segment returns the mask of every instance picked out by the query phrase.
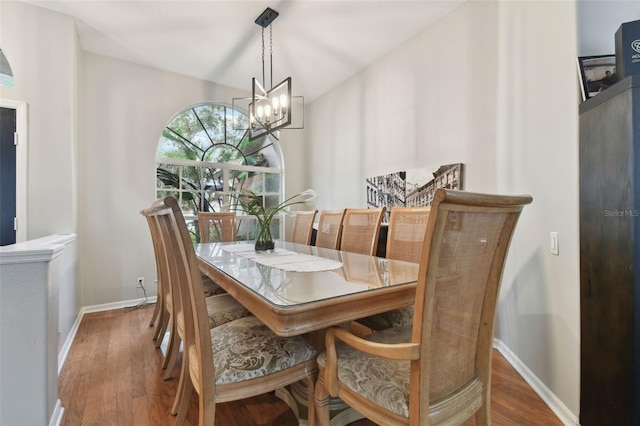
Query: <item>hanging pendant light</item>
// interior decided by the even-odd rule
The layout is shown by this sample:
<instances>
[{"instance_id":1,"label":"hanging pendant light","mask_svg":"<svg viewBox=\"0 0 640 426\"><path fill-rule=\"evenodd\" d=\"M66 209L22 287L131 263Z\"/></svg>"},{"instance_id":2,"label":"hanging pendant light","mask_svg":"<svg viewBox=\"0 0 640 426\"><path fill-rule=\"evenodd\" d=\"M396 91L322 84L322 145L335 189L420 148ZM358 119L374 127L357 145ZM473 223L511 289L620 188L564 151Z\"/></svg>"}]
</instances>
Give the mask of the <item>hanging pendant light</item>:
<instances>
[{"instance_id":1,"label":"hanging pendant light","mask_svg":"<svg viewBox=\"0 0 640 426\"><path fill-rule=\"evenodd\" d=\"M292 97L292 81L290 76L273 86L273 48L272 23L280 14L276 11L268 7L254 22L262 27L262 83L256 78L252 78L251 98L233 98L234 112L239 101L246 100L250 101L247 108L249 115L248 129L249 141L271 134L278 139L279 130L287 127L300 129L304 127L291 127L293 114L294 104L303 106L303 97ZM266 89L265 54L265 31L268 27L269 33L269 89Z\"/></svg>"}]
</instances>

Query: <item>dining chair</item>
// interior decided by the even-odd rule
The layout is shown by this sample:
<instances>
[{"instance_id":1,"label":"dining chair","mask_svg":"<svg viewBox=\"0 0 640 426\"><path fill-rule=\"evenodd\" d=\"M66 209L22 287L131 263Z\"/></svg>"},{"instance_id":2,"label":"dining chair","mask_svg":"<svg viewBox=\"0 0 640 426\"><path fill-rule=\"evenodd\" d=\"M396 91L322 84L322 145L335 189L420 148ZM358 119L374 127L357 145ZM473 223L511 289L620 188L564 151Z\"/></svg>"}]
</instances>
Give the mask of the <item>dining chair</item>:
<instances>
[{"instance_id":1,"label":"dining chair","mask_svg":"<svg viewBox=\"0 0 640 426\"><path fill-rule=\"evenodd\" d=\"M249 316L212 328L208 326L207 312L198 264L192 242L177 201L172 197L168 197L156 204L156 208L169 207L172 212L164 229L165 240L171 242L169 253L181 284L179 288L184 320L183 355L183 372L179 386L179 406L176 425L182 425L190 404L191 395L195 389L199 399L199 426L214 426L216 403L242 399L272 391L301 380L306 380L310 390L314 384L317 370L315 349L301 336L285 338L277 336L255 317ZM309 392L308 404L312 407L313 393Z\"/></svg>"},{"instance_id":2,"label":"dining chair","mask_svg":"<svg viewBox=\"0 0 640 426\"><path fill-rule=\"evenodd\" d=\"M292 237L291 242L300 244L309 245L311 244L313 226L317 210L311 211L297 211L295 214L292 230Z\"/></svg>"},{"instance_id":3,"label":"dining chair","mask_svg":"<svg viewBox=\"0 0 640 426\"><path fill-rule=\"evenodd\" d=\"M336 250L339 248L341 239L342 227L345 210L323 210L320 214L319 222L316 237L315 246L325 248Z\"/></svg>"},{"instance_id":4,"label":"dining chair","mask_svg":"<svg viewBox=\"0 0 640 426\"><path fill-rule=\"evenodd\" d=\"M159 339L160 336L164 336L167 330L169 319L169 314L166 307L166 297L165 293L169 290L167 279L165 275L166 270L163 266L164 261L163 256L162 247L160 247L161 242L158 229L154 218L150 216L146 216L150 230L156 265L157 287L157 296L153 314L150 322L150 326L157 326L153 335L153 340L156 340L156 347L160 347L161 343L163 339Z\"/></svg>"},{"instance_id":5,"label":"dining chair","mask_svg":"<svg viewBox=\"0 0 640 426\"><path fill-rule=\"evenodd\" d=\"M343 222L340 250L372 256L376 254L381 221L385 211L385 206L380 208L362 209L346 209Z\"/></svg>"},{"instance_id":6,"label":"dining chair","mask_svg":"<svg viewBox=\"0 0 640 426\"><path fill-rule=\"evenodd\" d=\"M523 207L533 201L530 196L501 196L440 189L435 192L421 254L412 325L391 328L359 338L347 330L335 327L329 328L325 337L326 349L318 358L319 376L315 390L316 411L321 424L327 425L329 416L327 401L329 395L339 397L356 411L376 423L390 426L401 425L458 424L475 415L476 425L490 425L490 378L494 319L498 294L510 240Z\"/></svg>"},{"instance_id":7,"label":"dining chair","mask_svg":"<svg viewBox=\"0 0 640 426\"><path fill-rule=\"evenodd\" d=\"M236 212L198 212L198 224L200 235L200 243L219 242L229 242L236 241L237 237ZM212 296L225 293L221 287L203 274L202 273L204 291L206 296Z\"/></svg>"},{"instance_id":8,"label":"dining chair","mask_svg":"<svg viewBox=\"0 0 640 426\"><path fill-rule=\"evenodd\" d=\"M411 262L419 263L422 251L427 224L431 207L392 207L390 211L386 245L386 258ZM357 322L372 331L379 331L387 328L408 325L412 322L414 309L413 305L356 320Z\"/></svg>"},{"instance_id":9,"label":"dining chair","mask_svg":"<svg viewBox=\"0 0 640 426\"><path fill-rule=\"evenodd\" d=\"M237 230L236 223L236 212L198 212L198 219L200 234L200 243L219 242L227 242L236 241Z\"/></svg>"},{"instance_id":10,"label":"dining chair","mask_svg":"<svg viewBox=\"0 0 640 426\"><path fill-rule=\"evenodd\" d=\"M166 208L161 208L154 204L141 212L147 219L149 224L156 255L156 266L158 274L159 290L162 289L162 298L163 328L156 341L156 347L160 347L167 329L169 330L169 338L162 366L165 371L164 378L169 379L172 374L178 355L181 340L183 340L183 316L180 310L179 291L180 279L172 262L171 251L171 245L166 240L166 230L163 234L164 227L170 226L167 222L170 211ZM207 311L208 323L211 328L249 315L249 311L229 294L223 294L206 297L203 290ZM170 321L170 327L166 326Z\"/></svg>"}]
</instances>

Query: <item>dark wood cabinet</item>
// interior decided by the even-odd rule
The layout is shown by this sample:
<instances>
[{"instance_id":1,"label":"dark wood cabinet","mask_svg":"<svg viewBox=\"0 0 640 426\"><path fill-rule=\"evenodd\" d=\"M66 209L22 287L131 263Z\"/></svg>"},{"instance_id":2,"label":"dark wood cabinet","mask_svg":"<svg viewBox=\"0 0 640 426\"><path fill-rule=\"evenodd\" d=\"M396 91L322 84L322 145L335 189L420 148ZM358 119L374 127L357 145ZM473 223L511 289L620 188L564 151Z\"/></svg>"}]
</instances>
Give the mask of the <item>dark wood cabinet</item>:
<instances>
[{"instance_id":1,"label":"dark wood cabinet","mask_svg":"<svg viewBox=\"0 0 640 426\"><path fill-rule=\"evenodd\" d=\"M580 425L585 426L616 425L640 425L640 74L628 77L580 105L579 176L581 354Z\"/></svg>"}]
</instances>

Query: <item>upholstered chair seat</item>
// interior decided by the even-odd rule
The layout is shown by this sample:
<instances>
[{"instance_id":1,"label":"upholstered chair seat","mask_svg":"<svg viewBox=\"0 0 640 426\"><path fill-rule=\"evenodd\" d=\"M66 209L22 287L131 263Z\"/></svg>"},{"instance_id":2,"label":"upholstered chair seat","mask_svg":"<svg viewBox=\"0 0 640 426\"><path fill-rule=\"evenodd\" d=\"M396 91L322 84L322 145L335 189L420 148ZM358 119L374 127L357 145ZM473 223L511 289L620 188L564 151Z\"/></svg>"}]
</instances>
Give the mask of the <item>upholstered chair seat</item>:
<instances>
[{"instance_id":1,"label":"upholstered chair seat","mask_svg":"<svg viewBox=\"0 0 640 426\"><path fill-rule=\"evenodd\" d=\"M336 343L336 349L339 361L337 373L341 383L372 402L404 417L408 417L409 383L410 361L389 359L367 354L342 343ZM405 326L386 329L369 335L365 339L374 342L392 344L411 342L411 326ZM326 352L322 352L317 360L320 369L325 369L326 357Z\"/></svg>"},{"instance_id":2,"label":"upholstered chair seat","mask_svg":"<svg viewBox=\"0 0 640 426\"><path fill-rule=\"evenodd\" d=\"M317 355L315 349L301 336L283 338L276 335L265 325L254 316L248 316L211 329L211 343L214 355L215 377L216 385L229 384L267 376L294 366L314 359Z\"/></svg>"},{"instance_id":3,"label":"upholstered chair seat","mask_svg":"<svg viewBox=\"0 0 640 426\"><path fill-rule=\"evenodd\" d=\"M205 298L209 328L213 328L240 318L250 315L250 312L240 303L227 293L223 292ZM169 309L172 313L172 322L166 354L163 361L162 367L165 371L164 376L165 381L172 376L177 360L181 341L184 334L183 321L175 311L173 299L173 293L169 292L166 296L166 303ZM210 281L214 286L218 285Z\"/></svg>"},{"instance_id":4,"label":"upholstered chair seat","mask_svg":"<svg viewBox=\"0 0 640 426\"><path fill-rule=\"evenodd\" d=\"M226 293L208 297L205 300L207 308L208 319L210 328L214 328L238 319L249 316L250 312L241 304L234 299L231 295Z\"/></svg>"},{"instance_id":5,"label":"upholstered chair seat","mask_svg":"<svg viewBox=\"0 0 640 426\"><path fill-rule=\"evenodd\" d=\"M361 324L372 330L384 330L393 327L397 327L411 325L413 320L414 310L414 306L410 306L402 308L356 320Z\"/></svg>"},{"instance_id":6,"label":"upholstered chair seat","mask_svg":"<svg viewBox=\"0 0 640 426\"><path fill-rule=\"evenodd\" d=\"M220 295L226 293L224 289L203 274L202 275L203 286L205 297Z\"/></svg>"}]
</instances>

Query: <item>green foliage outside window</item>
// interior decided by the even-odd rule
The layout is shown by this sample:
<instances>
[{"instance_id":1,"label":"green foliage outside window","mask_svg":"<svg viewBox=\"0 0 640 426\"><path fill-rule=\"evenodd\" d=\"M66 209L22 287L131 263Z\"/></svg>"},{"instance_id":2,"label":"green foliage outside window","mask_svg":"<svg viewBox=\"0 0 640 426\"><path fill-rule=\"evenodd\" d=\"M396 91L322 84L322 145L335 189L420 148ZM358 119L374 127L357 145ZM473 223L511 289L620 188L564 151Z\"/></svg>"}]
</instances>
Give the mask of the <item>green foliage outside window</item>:
<instances>
[{"instance_id":1,"label":"green foliage outside window","mask_svg":"<svg viewBox=\"0 0 640 426\"><path fill-rule=\"evenodd\" d=\"M174 196L180 203L195 241L199 240L197 233L197 211L222 211L225 200L215 195L223 191L238 192L247 189L263 194L266 204L278 204L282 196L281 191L280 156L272 141L267 137L250 142L246 128L248 124L248 117L226 105L210 103L206 103L187 108L175 116L163 131L158 144L156 178L157 197ZM239 220L239 238L254 239L255 227L251 220ZM250 171L234 169L234 166L256 166L265 168L265 172ZM270 173L268 168L276 169L278 173Z\"/></svg>"}]
</instances>

